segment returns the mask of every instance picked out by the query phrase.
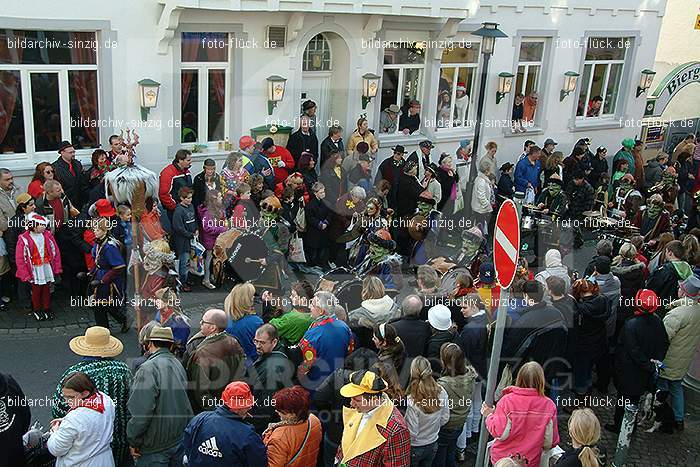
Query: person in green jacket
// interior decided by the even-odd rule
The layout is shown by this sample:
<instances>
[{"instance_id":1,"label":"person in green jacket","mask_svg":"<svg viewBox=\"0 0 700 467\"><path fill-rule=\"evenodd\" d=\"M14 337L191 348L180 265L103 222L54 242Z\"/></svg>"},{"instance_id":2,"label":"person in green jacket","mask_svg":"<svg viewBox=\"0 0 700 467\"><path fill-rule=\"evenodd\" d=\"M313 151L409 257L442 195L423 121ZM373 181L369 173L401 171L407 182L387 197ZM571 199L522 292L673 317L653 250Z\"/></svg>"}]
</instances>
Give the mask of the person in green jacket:
<instances>
[{"instance_id":1,"label":"person in green jacket","mask_svg":"<svg viewBox=\"0 0 700 467\"><path fill-rule=\"evenodd\" d=\"M290 296L291 310L276 318L271 319L270 322L277 330L280 340L283 345L290 346L296 345L301 339L310 326L313 321L309 311L309 304L313 297L314 292L313 288L308 281L303 280L297 282L292 285Z\"/></svg>"},{"instance_id":2,"label":"person in green jacket","mask_svg":"<svg viewBox=\"0 0 700 467\"><path fill-rule=\"evenodd\" d=\"M87 328L84 335L73 338L69 343L70 349L82 359L67 369L60 378L52 402L52 418L56 419L65 417L70 408L62 396L61 385L67 376L76 372L85 373L94 383L98 391L108 395L114 401L115 413L115 418L112 443L112 452L117 466L128 465L129 453L126 431L128 417L127 404L132 376L131 371L126 363L113 358L123 352L123 344L116 338L110 335L109 329L97 326Z\"/></svg>"},{"instance_id":3,"label":"person in green jacket","mask_svg":"<svg viewBox=\"0 0 700 467\"><path fill-rule=\"evenodd\" d=\"M613 162L614 165L619 159L623 159L628 161L628 173L635 174L635 160L632 151L633 147L634 149L635 141L633 138L626 138L621 142L622 148L614 155Z\"/></svg>"},{"instance_id":4,"label":"person in green jacket","mask_svg":"<svg viewBox=\"0 0 700 467\"><path fill-rule=\"evenodd\" d=\"M457 440L461 433L471 409L472 400L471 399L477 375L475 368L466 365L466 358L460 346L455 343L444 343L440 349L440 358L443 369L443 375L437 380L438 384L444 388L448 395L450 411L450 416L448 422L440 428L438 436L438 448L433 463L438 466L456 467Z\"/></svg>"},{"instance_id":5,"label":"person in green jacket","mask_svg":"<svg viewBox=\"0 0 700 467\"><path fill-rule=\"evenodd\" d=\"M172 328L155 326L150 333L148 340L148 349L151 355L139 368L135 374L127 407L131 417L127 424L127 438L137 466L170 465L180 465L182 460L182 442L184 430L193 415L187 392L187 377L183 366L170 350L174 343Z\"/></svg>"},{"instance_id":6,"label":"person in green jacket","mask_svg":"<svg viewBox=\"0 0 700 467\"><path fill-rule=\"evenodd\" d=\"M670 303L671 309L663 319L664 326L670 342L657 385L659 389L669 391L670 401L675 416L676 429L681 432L684 428L684 393L682 382L693 358L697 346L700 339L700 290L700 278L692 275L679 284L679 299Z\"/></svg>"}]
</instances>

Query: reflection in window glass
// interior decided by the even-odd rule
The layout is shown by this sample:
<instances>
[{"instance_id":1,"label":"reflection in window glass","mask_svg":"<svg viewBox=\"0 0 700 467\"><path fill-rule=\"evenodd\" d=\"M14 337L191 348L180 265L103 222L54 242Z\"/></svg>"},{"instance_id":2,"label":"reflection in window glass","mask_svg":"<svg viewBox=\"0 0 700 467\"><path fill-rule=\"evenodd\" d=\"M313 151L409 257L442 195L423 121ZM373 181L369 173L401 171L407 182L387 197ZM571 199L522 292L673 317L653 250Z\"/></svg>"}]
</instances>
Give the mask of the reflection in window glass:
<instances>
[{"instance_id":1,"label":"reflection in window glass","mask_svg":"<svg viewBox=\"0 0 700 467\"><path fill-rule=\"evenodd\" d=\"M93 70L87 70L83 71L68 71L69 89L69 95L71 126L71 140L77 149L86 148L95 148L99 147L99 137L97 121L98 117L97 71Z\"/></svg>"},{"instance_id":2,"label":"reflection in window glass","mask_svg":"<svg viewBox=\"0 0 700 467\"><path fill-rule=\"evenodd\" d=\"M584 116L584 113L587 107L587 98L590 82L590 77L591 73L592 65L588 64L584 66L584 72L581 78L580 85L580 91L578 103L577 108L577 116Z\"/></svg>"},{"instance_id":3,"label":"reflection in window glass","mask_svg":"<svg viewBox=\"0 0 700 467\"><path fill-rule=\"evenodd\" d=\"M381 98L381 109L383 110L387 108L392 104L398 104L398 97L399 79L400 69L383 69L383 76L381 81L382 85Z\"/></svg>"},{"instance_id":4,"label":"reflection in window glass","mask_svg":"<svg viewBox=\"0 0 700 467\"><path fill-rule=\"evenodd\" d=\"M96 36L94 32L44 31L37 31L4 29L0 31L0 63L25 64L96 64L97 48Z\"/></svg>"},{"instance_id":5,"label":"reflection in window glass","mask_svg":"<svg viewBox=\"0 0 700 467\"><path fill-rule=\"evenodd\" d=\"M208 109L208 141L220 141L224 139L225 129L224 127L225 123L224 115L225 105L225 70L209 70L209 75L208 86L209 90Z\"/></svg>"},{"instance_id":6,"label":"reflection in window glass","mask_svg":"<svg viewBox=\"0 0 700 467\"><path fill-rule=\"evenodd\" d=\"M527 61L540 62L542 61L544 46L544 42L525 42L525 41L520 44L519 61Z\"/></svg>"},{"instance_id":7,"label":"reflection in window glass","mask_svg":"<svg viewBox=\"0 0 700 467\"><path fill-rule=\"evenodd\" d=\"M26 152L21 87L19 71L0 71L0 153L22 153Z\"/></svg>"},{"instance_id":8,"label":"reflection in window glass","mask_svg":"<svg viewBox=\"0 0 700 467\"><path fill-rule=\"evenodd\" d=\"M631 42L628 38L614 37L592 37L588 39L586 55L585 61L618 60L624 60L626 49L631 46Z\"/></svg>"},{"instance_id":9,"label":"reflection in window glass","mask_svg":"<svg viewBox=\"0 0 700 467\"><path fill-rule=\"evenodd\" d=\"M227 61L228 54L229 38L227 33L207 32L209 33L193 32L184 32L181 37L181 62L220 62Z\"/></svg>"},{"instance_id":10,"label":"reflection in window glass","mask_svg":"<svg viewBox=\"0 0 700 467\"><path fill-rule=\"evenodd\" d=\"M607 84L605 96L605 102L603 108L603 114L613 114L615 110L618 93L621 79L623 64L611 64Z\"/></svg>"},{"instance_id":11,"label":"reflection in window glass","mask_svg":"<svg viewBox=\"0 0 700 467\"><path fill-rule=\"evenodd\" d=\"M441 69L441 74L438 86L438 94L436 120L436 127L439 128L452 127L452 100L453 82L457 68L451 67L446 67Z\"/></svg>"},{"instance_id":12,"label":"reflection in window glass","mask_svg":"<svg viewBox=\"0 0 700 467\"><path fill-rule=\"evenodd\" d=\"M423 64L425 60L425 42L413 42L410 46L390 47L385 48L384 57L384 65L393 64L397 65L402 64Z\"/></svg>"},{"instance_id":13,"label":"reflection in window glass","mask_svg":"<svg viewBox=\"0 0 700 467\"><path fill-rule=\"evenodd\" d=\"M59 82L58 73L31 73L30 76L35 144L36 151L46 151L57 150L62 139L61 130L61 121L59 101Z\"/></svg>"},{"instance_id":14,"label":"reflection in window glass","mask_svg":"<svg viewBox=\"0 0 700 467\"><path fill-rule=\"evenodd\" d=\"M471 43L471 47L456 47L452 49L445 49L442 54L441 63L445 64L448 63L472 63L477 64L479 59L479 43Z\"/></svg>"},{"instance_id":15,"label":"reflection in window glass","mask_svg":"<svg viewBox=\"0 0 700 467\"><path fill-rule=\"evenodd\" d=\"M407 106L409 100L420 100L420 88L422 73L422 69L412 68L404 69L403 92L401 106Z\"/></svg>"},{"instance_id":16,"label":"reflection in window glass","mask_svg":"<svg viewBox=\"0 0 700 467\"><path fill-rule=\"evenodd\" d=\"M198 70L181 70L181 90L182 94L181 101L182 131L181 142L186 143L197 142L198 120Z\"/></svg>"}]
</instances>

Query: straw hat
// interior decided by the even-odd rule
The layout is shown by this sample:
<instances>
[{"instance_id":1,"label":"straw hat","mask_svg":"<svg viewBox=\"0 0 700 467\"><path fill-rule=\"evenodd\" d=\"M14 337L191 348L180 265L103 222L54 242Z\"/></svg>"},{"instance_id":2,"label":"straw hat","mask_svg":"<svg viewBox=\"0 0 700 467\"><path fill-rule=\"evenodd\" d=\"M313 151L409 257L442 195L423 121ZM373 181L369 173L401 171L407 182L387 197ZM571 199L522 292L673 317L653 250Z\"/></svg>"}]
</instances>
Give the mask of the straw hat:
<instances>
[{"instance_id":1,"label":"straw hat","mask_svg":"<svg viewBox=\"0 0 700 467\"><path fill-rule=\"evenodd\" d=\"M85 335L73 338L69 343L69 347L76 355L91 357L113 357L122 353L123 349L123 345L120 340L110 335L109 329L98 326L94 326L89 328L85 331Z\"/></svg>"}]
</instances>

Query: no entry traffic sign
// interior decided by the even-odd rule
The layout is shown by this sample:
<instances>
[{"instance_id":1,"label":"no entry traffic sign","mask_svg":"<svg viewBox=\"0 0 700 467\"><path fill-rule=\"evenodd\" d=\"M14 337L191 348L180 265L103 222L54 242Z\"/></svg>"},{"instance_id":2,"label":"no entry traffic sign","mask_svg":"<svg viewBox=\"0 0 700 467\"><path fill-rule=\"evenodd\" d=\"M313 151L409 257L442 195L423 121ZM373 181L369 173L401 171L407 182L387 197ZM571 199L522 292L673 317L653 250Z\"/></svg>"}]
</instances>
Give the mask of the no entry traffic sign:
<instances>
[{"instance_id":1,"label":"no entry traffic sign","mask_svg":"<svg viewBox=\"0 0 700 467\"><path fill-rule=\"evenodd\" d=\"M508 199L501 206L497 215L495 226L493 251L494 253L494 266L497 280L502 288L509 288L514 279L519 256L520 244L520 225L517 211L514 202Z\"/></svg>"}]
</instances>

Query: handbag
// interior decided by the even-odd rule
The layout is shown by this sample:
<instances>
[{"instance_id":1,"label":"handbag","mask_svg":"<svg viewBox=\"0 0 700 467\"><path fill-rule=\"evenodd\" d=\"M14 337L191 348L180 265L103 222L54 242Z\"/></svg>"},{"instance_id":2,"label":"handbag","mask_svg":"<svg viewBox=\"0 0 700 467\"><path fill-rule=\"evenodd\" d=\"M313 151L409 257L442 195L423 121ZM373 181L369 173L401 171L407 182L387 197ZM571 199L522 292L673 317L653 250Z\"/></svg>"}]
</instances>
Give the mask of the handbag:
<instances>
[{"instance_id":1,"label":"handbag","mask_svg":"<svg viewBox=\"0 0 700 467\"><path fill-rule=\"evenodd\" d=\"M288 249L288 261L295 263L305 263L306 261L302 238L296 233L292 237L289 242Z\"/></svg>"},{"instance_id":2,"label":"handbag","mask_svg":"<svg viewBox=\"0 0 700 467\"><path fill-rule=\"evenodd\" d=\"M188 264L188 269L190 273L200 277L204 275L204 254L205 250L202 244L199 242L197 236L191 240L190 258Z\"/></svg>"},{"instance_id":3,"label":"handbag","mask_svg":"<svg viewBox=\"0 0 700 467\"><path fill-rule=\"evenodd\" d=\"M292 458L286 465L287 466L288 466L292 465L297 458L298 458L306 444L309 437L311 428L310 423L310 419L307 419L307 432L303 441L301 445L296 453Z\"/></svg>"},{"instance_id":4,"label":"handbag","mask_svg":"<svg viewBox=\"0 0 700 467\"><path fill-rule=\"evenodd\" d=\"M306 224L305 211L303 203L302 203L299 208L296 215L294 220L296 227L297 231L302 233L306 231Z\"/></svg>"}]
</instances>

